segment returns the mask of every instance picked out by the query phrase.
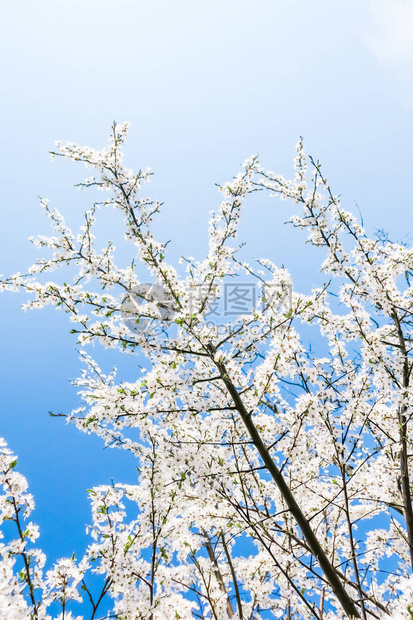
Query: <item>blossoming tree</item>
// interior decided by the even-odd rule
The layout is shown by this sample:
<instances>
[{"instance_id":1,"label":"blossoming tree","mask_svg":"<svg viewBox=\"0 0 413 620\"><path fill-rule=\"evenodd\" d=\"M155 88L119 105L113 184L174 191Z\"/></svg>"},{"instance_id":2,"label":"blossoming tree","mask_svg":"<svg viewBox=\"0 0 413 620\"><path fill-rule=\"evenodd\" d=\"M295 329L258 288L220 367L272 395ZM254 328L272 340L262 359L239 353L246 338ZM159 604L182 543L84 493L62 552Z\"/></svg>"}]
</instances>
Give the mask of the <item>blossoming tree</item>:
<instances>
[{"instance_id":1,"label":"blossoming tree","mask_svg":"<svg viewBox=\"0 0 413 620\"><path fill-rule=\"evenodd\" d=\"M167 246L153 237L151 223L161 204L141 194L151 170L134 172L123 165L122 148L128 125L114 126L108 147L100 151L70 143L57 146L56 155L82 162L95 173L79 186L106 191L103 201L93 203L78 234L73 234L58 211L41 201L55 234L31 239L39 248L49 251L24 274L2 279L3 290L24 290L33 295L26 308L54 305L69 313L86 368L77 383L84 404L67 418L81 431L98 435L106 443L134 453L139 471L136 486L117 483L88 490L92 507L91 542L81 560L63 559L46 571L43 552L32 547L39 530L28 518L34 504L25 480L16 470L17 460L4 442L0 445L1 495L0 512L5 534L0 549L0 618L116 618L120 620L317 618L413 618L413 525L411 473L413 392L411 387L412 291L413 250L384 239L369 239L356 219L342 208L339 198L333 194L317 162L307 158L299 141L293 181L263 169L255 156L244 163L241 173L220 188L222 202L210 221L208 253L204 260L184 259L180 268L167 263ZM264 257L252 266L240 258L237 230L243 204L254 190L287 199L302 211L290 221L308 232L309 243L325 248L325 285L307 296L293 291L289 274ZM130 268L117 268L111 243L100 253L95 247L94 225L102 208L120 209L124 215L126 240L133 245ZM94 341L139 359L140 371L133 382L118 381L115 372L105 375L85 349ZM211 322L212 308L220 301L226 284L242 281L260 291L251 307L216 324ZM322 357L305 344L307 324L319 329ZM69 265L73 282L47 281L47 273Z\"/></svg>"}]
</instances>

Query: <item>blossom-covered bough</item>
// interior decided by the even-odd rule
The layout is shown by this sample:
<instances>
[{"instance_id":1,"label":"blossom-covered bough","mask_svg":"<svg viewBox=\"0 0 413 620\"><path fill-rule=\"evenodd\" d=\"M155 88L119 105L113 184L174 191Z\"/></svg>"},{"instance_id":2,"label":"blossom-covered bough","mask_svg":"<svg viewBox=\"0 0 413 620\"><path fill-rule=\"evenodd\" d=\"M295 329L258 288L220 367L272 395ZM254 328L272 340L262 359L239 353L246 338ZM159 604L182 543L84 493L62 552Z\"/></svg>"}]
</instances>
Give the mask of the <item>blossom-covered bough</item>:
<instances>
[{"instance_id":1,"label":"blossom-covered bough","mask_svg":"<svg viewBox=\"0 0 413 620\"><path fill-rule=\"evenodd\" d=\"M93 521L88 530L92 540L82 559L62 559L46 573L44 554L30 546L37 536L36 526L26 520L33 506L25 480L16 470L16 458L1 444L1 520L15 525L15 539L8 524L0 553L0 617L50 619L60 603L59 619L113 617L120 620L317 618L413 618L412 420L412 249L380 238L371 239L331 191L318 163L306 157L299 141L293 181L263 169L255 156L245 162L241 173L220 188L222 202L210 221L208 253L204 260L185 259L175 268L166 261L166 244L154 239L151 223L161 204L142 196L142 187L151 175L150 169L136 173L123 165L122 149L128 125L114 126L108 148L98 151L72 143L57 146L56 155L85 163L95 174L79 185L105 191L104 200L93 203L77 236L67 227L61 214L42 201L55 235L31 240L49 251L25 274L2 279L3 290L24 290L33 295L26 308L54 305L70 313L85 369L77 382L84 405L66 417L82 431L100 436L106 444L133 452L139 471L136 485L116 484L89 489ZM249 194L258 191L279 195L301 209L290 221L307 230L310 243L325 248L325 285L308 295L291 292L290 275L267 259L260 259L255 266L243 262L236 237L242 206ZM132 244L131 265L124 270L116 266L112 243L99 253L95 246L94 226L100 210L112 207L124 213L126 240ZM227 284L242 281L260 291L252 307L211 327L211 318ZM106 375L85 349L95 342L135 357L136 379L130 383L117 380L115 371ZM47 281L47 274L67 265L72 271L72 282ZM319 330L318 353L305 342L308 324ZM100 575L99 587L88 585Z\"/></svg>"}]
</instances>

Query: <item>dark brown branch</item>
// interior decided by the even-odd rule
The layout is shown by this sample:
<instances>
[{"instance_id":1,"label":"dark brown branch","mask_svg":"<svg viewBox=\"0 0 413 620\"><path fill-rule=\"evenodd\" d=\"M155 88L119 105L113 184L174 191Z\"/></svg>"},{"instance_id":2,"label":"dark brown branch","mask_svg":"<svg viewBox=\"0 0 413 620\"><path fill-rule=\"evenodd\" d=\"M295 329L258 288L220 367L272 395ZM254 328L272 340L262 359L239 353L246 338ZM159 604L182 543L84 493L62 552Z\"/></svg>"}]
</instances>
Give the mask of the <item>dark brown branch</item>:
<instances>
[{"instance_id":1,"label":"dark brown branch","mask_svg":"<svg viewBox=\"0 0 413 620\"><path fill-rule=\"evenodd\" d=\"M282 474L270 455L253 421L229 376L223 363L214 360L223 381L249 433L251 438L270 474L274 480L290 511L301 530L313 555L317 558L318 562L343 609L348 616L359 618L360 616L355 603L346 591L342 582L313 531L306 517L297 503Z\"/></svg>"}]
</instances>

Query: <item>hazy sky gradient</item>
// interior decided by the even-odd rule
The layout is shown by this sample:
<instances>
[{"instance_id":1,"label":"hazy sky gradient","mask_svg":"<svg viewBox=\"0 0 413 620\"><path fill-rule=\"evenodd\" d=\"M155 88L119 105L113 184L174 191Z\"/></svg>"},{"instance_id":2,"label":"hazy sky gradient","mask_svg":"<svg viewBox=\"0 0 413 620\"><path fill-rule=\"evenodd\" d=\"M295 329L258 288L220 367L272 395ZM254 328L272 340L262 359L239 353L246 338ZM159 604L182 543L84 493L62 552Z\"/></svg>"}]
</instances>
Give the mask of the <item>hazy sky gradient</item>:
<instances>
[{"instance_id":1,"label":"hazy sky gradient","mask_svg":"<svg viewBox=\"0 0 413 620\"><path fill-rule=\"evenodd\" d=\"M307 151L323 162L324 172L348 209L361 209L367 229L386 228L394 239L409 238L412 223L413 1L353 0L342 3L328 1L266 0L175 1L43 0L4 5L0 29L1 97L2 101L0 273L23 272L37 255L26 237L49 232L36 196L47 197L75 223L88 198L74 191L71 184L85 175L81 168L61 161L51 164L48 153L56 139L71 140L97 147L103 146L113 120L132 122L127 150L130 167L151 167L157 174L150 187L153 196L166 203L156 227L162 240L172 238L171 255L199 255L205 246L208 213L220 200L214 183L230 179L244 159L257 151L265 167L289 175L298 137L303 134ZM100 443L47 416L48 410L68 412L79 403L67 380L80 374L68 317L51 309L25 314L20 310L21 296L3 295L1 299L1 433L20 456L20 468L29 480L39 508L33 518L41 525L41 543L53 559L82 549L84 525L90 518L85 489L114 479L133 482L134 466L129 454L103 449ZM303 236L282 226L289 213L287 205L254 197L244 215L241 231L248 240L250 256L268 256L292 270L295 287L309 289L316 280L317 254L302 244ZM113 230L115 220L108 217L103 236ZM123 364L124 371L133 374L130 357ZM107 352L103 357L112 366Z\"/></svg>"}]
</instances>

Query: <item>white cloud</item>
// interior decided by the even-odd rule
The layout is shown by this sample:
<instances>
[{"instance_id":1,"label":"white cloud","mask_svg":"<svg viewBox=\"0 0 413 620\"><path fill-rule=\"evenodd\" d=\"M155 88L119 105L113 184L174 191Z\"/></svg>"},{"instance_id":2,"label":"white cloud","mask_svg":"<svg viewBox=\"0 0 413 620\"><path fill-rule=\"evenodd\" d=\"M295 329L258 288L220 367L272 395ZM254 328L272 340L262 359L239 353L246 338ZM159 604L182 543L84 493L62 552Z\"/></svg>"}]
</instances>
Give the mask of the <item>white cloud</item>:
<instances>
[{"instance_id":1,"label":"white cloud","mask_svg":"<svg viewBox=\"0 0 413 620\"><path fill-rule=\"evenodd\" d=\"M387 62L396 63L400 65L413 63L413 0L370 0L370 9L373 22L373 29L371 33L364 38L364 42L373 54L381 60Z\"/></svg>"}]
</instances>

